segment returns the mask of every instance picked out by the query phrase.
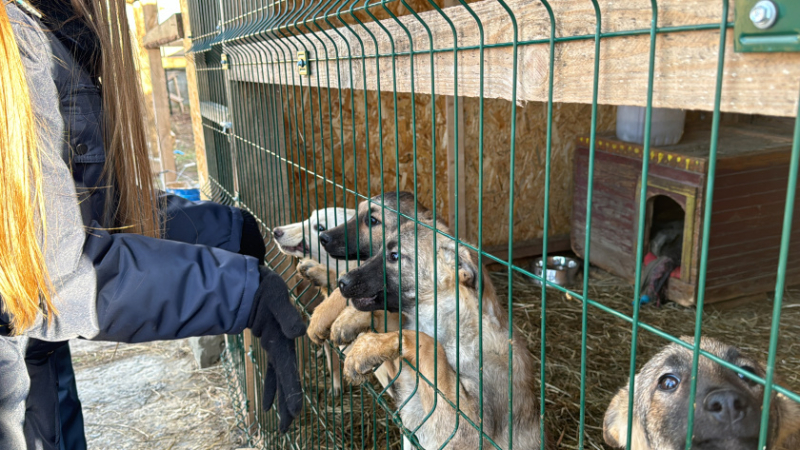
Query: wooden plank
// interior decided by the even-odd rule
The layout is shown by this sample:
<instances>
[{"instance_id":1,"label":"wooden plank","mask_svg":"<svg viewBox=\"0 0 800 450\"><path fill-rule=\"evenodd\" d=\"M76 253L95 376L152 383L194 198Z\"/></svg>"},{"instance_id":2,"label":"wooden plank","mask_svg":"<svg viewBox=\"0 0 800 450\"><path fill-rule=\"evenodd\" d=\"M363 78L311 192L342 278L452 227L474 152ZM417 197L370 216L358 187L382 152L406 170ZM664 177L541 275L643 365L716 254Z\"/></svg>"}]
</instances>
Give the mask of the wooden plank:
<instances>
[{"instance_id":1,"label":"wooden plank","mask_svg":"<svg viewBox=\"0 0 800 450\"><path fill-rule=\"evenodd\" d=\"M454 96L447 96L445 100L446 110L446 131L447 135L445 140L447 149L448 199L448 216L450 228L455 230L456 210L458 211L459 236L469 236L466 217L466 191L465 152L464 148L465 138L464 97L459 97L457 103ZM459 3L455 0L444 0L444 7L452 7ZM456 183L456 171L460 179Z\"/></svg>"},{"instance_id":2,"label":"wooden plank","mask_svg":"<svg viewBox=\"0 0 800 450\"><path fill-rule=\"evenodd\" d=\"M256 399L257 399L255 387L256 387L255 370L253 362L249 354L246 353L243 358L245 363L245 388L249 407L246 406L246 421L249 426L255 423L255 412L257 407ZM250 349L253 343L252 335L249 329L245 329L243 333L244 349ZM260 346L256 347L254 345L251 349L255 352L260 351Z\"/></svg>"},{"instance_id":3,"label":"wooden plank","mask_svg":"<svg viewBox=\"0 0 800 450\"><path fill-rule=\"evenodd\" d=\"M740 297L733 299L708 304L708 311L718 311L722 312L731 310L736 308L753 302L765 302L769 300L766 292L762 292L756 294Z\"/></svg>"},{"instance_id":4,"label":"wooden plank","mask_svg":"<svg viewBox=\"0 0 800 450\"><path fill-rule=\"evenodd\" d=\"M458 211L459 236L468 236L466 213L466 185L467 181L465 169L465 153L464 149L465 135L463 97L459 97L457 108L454 96L447 96L445 100L446 108L446 130L447 164L448 186L448 216L450 228L454 230L456 214L456 204ZM456 165L458 174L458 183L456 183ZM458 116L456 124L456 115Z\"/></svg>"},{"instance_id":5,"label":"wooden plank","mask_svg":"<svg viewBox=\"0 0 800 450\"><path fill-rule=\"evenodd\" d=\"M412 42L394 19L338 30L345 38L331 31L289 37L263 44L242 44L229 47L231 53L262 55L265 64L232 66L231 79L307 86L309 81L295 72L284 80L271 79L274 65L296 64L282 59L296 48L307 48L312 58L311 66L323 86L376 90L379 78L381 90L410 92L411 56L401 54L392 58L392 43L397 53L417 51L414 60L415 93L431 93L432 84L438 94L453 94L453 51L434 52L432 67L428 32L415 17L406 16L399 19L411 34ZM662 33L657 36L653 103L655 107L713 110L720 32L712 27L706 30ZM733 29L728 29L721 108L725 112L752 113L792 117L796 116L800 71L800 53L733 53ZM555 102L591 103L593 78L595 13L591 2L583 0L563 0L553 3L558 37L585 36L591 38L557 42L553 98ZM485 80L478 77L479 38L473 17L462 5L444 9L456 29L459 47L474 47L458 53L459 95L477 98L483 85L485 98L511 99L514 59L511 45L485 48ZM600 48L599 103L604 104L645 106L650 38L646 32L642 34L602 38ZM518 47L517 102L547 101L549 46L550 19L541 2L510 0L506 2L517 19L519 41L526 42ZM659 27L718 24L721 18L721 6L719 0L660 0L659 5ZM600 0L604 33L649 30L652 12L650 0ZM485 44L507 44L514 41L508 13L496 0L484 0L470 5L484 27ZM434 49L453 48L453 33L448 22L435 10L418 14L430 30ZM340 55L366 55L366 71L360 62L349 64L345 57L337 62L334 46ZM734 19L732 6L728 20Z\"/></svg>"},{"instance_id":6,"label":"wooden plank","mask_svg":"<svg viewBox=\"0 0 800 450\"><path fill-rule=\"evenodd\" d=\"M144 47L147 49L157 49L163 46L184 38L184 34L183 21L180 13L176 13L160 24L148 31L144 38Z\"/></svg>"},{"instance_id":7,"label":"wooden plank","mask_svg":"<svg viewBox=\"0 0 800 450\"><path fill-rule=\"evenodd\" d=\"M150 66L150 72L152 91L150 102L154 111L154 117L158 139L158 145L161 163L165 184L175 181L177 175L173 150L175 142L172 134L169 107L169 99L166 82L166 76L161 61L161 48L147 49ZM157 26L157 19L158 9L156 3L147 3L142 5L146 30L154 30Z\"/></svg>"},{"instance_id":8,"label":"wooden plank","mask_svg":"<svg viewBox=\"0 0 800 450\"><path fill-rule=\"evenodd\" d=\"M195 155L200 186L205 186L208 182L208 169L205 150L205 144L197 80L197 72L194 57L195 55L188 52L191 47L191 39L185 37L182 44L186 53L186 72L189 102L195 148ZM187 0L180 0L181 14L185 36L191 36L191 26L189 18Z\"/></svg>"}]
</instances>

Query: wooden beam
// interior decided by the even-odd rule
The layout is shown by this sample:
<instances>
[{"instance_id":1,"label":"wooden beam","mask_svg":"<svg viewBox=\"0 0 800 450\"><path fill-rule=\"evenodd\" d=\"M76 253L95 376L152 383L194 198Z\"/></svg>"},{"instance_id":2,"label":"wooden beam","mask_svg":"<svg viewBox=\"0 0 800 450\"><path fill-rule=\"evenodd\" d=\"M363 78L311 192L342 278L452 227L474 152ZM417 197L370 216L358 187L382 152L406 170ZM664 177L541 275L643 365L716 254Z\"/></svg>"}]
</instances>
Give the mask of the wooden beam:
<instances>
[{"instance_id":1,"label":"wooden beam","mask_svg":"<svg viewBox=\"0 0 800 450\"><path fill-rule=\"evenodd\" d=\"M132 5L137 40L139 68L139 76L143 95L146 100L152 98L152 83L150 73L150 62L148 54L148 50L144 48L143 42L146 31L144 13L141 2L137 2ZM145 125L152 173L157 173L161 171L161 167L157 133L154 115L155 113L153 107L145 107ZM149 105L150 101L145 103Z\"/></svg>"},{"instance_id":2,"label":"wooden beam","mask_svg":"<svg viewBox=\"0 0 800 450\"><path fill-rule=\"evenodd\" d=\"M144 38L144 47L147 49L157 49L162 46L184 38L184 31L182 18L180 13L176 13L160 24L148 31Z\"/></svg>"},{"instance_id":3,"label":"wooden beam","mask_svg":"<svg viewBox=\"0 0 800 450\"><path fill-rule=\"evenodd\" d=\"M314 85L318 74L321 86L376 90L380 78L380 90L411 92L411 57L405 54L413 47L404 30L392 19L338 30L346 39L332 30L255 44L241 44L228 47L233 63L231 79L308 86L309 81L288 68L298 48L309 50ZM658 27L706 25L708 29L657 34L653 103L655 107L713 110L719 45L720 2L716 0L659 0ZM603 33L635 32L640 34L603 38L600 45L599 104L644 106L646 102L650 40L649 31L652 14L650 0L599 0ZM796 115L800 74L800 53L733 53L733 29L728 29L721 108L725 112L750 113L792 117ZM495 0L485 0L469 5L482 22L486 45L503 45L484 49L485 79L479 80L478 67L480 37L475 20L464 6L455 6L443 9L456 29L459 47L473 47L458 53L459 95L477 98L483 85L485 98L511 99L513 74L513 32L508 12ZM556 37L584 36L581 39L558 42L555 49L554 102L591 103L594 59L595 12L591 2L584 0L560 0L551 2L556 20ZM540 1L508 0L507 4L514 13L518 27L517 102L548 100L550 18ZM434 52L432 67L428 34L421 21L431 30L433 48L443 50L453 47L453 33L447 21L436 10L400 18L413 40L415 93L431 93L432 85L439 95L453 95L453 51ZM253 64L253 52L260 54L267 64ZM366 55L366 71L362 71L361 54ZM346 55L355 55L356 62L349 64ZM236 64L240 55L249 64ZM397 55L392 64L392 43ZM732 6L727 21L733 21ZM279 72L283 79L272 78Z\"/></svg>"},{"instance_id":4,"label":"wooden beam","mask_svg":"<svg viewBox=\"0 0 800 450\"><path fill-rule=\"evenodd\" d=\"M150 73L152 90L151 105L155 112L154 116L158 138L158 145L161 163L165 184L175 182L177 173L175 165L174 148L175 141L172 135L169 107L169 98L166 81L166 76L162 65L160 48L146 50L150 65ZM156 4L152 3L142 4L145 23L145 29L149 31L156 30L158 25L157 18L158 9Z\"/></svg>"},{"instance_id":5,"label":"wooden beam","mask_svg":"<svg viewBox=\"0 0 800 450\"><path fill-rule=\"evenodd\" d=\"M466 195L465 152L464 148L465 132L463 97L459 97L457 103L454 96L447 96L445 100L446 108L446 136L448 179L448 215L450 228L455 230L456 214L456 208L458 212L457 216L459 226L458 235L462 237L469 236L466 217ZM444 7L450 7L458 4L456 0L445 0ZM456 179L456 167L458 175L458 183Z\"/></svg>"},{"instance_id":6,"label":"wooden beam","mask_svg":"<svg viewBox=\"0 0 800 450\"><path fill-rule=\"evenodd\" d=\"M248 351L244 354L245 372L245 389L248 402L244 406L246 417L246 422L249 427L255 423L255 412L258 407L256 401L257 397L255 388L256 384L255 375L255 367ZM247 328L243 333L244 349L250 349L254 352L260 351L259 347L254 347L251 331Z\"/></svg>"},{"instance_id":7,"label":"wooden beam","mask_svg":"<svg viewBox=\"0 0 800 450\"><path fill-rule=\"evenodd\" d=\"M465 172L465 156L464 145L465 137L464 128L464 117L463 97L458 97L460 101L456 106L453 96L447 96L445 100L446 108L446 128L447 166L448 188L448 216L450 228L454 230L456 214L456 205L458 205L458 212L459 236L464 237L468 236L466 213L466 186L467 180ZM456 183L456 166L458 170L458 183ZM456 135L458 141L456 146ZM458 112L456 121L456 111Z\"/></svg>"},{"instance_id":8,"label":"wooden beam","mask_svg":"<svg viewBox=\"0 0 800 450\"><path fill-rule=\"evenodd\" d=\"M195 149L195 155L200 186L203 187L208 183L208 169L205 150L204 132L201 113L195 61L194 59L195 55L188 52L192 44L190 38L184 38L183 43L184 50L186 53L186 71L187 83L193 134ZM183 27L185 36L191 36L191 23L189 19L187 0L180 0L181 15L183 23Z\"/></svg>"}]
</instances>

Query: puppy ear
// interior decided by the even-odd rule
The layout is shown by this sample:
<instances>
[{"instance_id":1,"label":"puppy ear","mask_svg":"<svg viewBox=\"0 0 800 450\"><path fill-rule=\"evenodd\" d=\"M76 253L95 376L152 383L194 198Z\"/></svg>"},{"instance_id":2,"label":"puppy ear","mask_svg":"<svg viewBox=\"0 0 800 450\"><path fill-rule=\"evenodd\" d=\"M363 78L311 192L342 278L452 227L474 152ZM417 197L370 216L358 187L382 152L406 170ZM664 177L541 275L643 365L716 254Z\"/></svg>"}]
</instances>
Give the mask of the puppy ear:
<instances>
[{"instance_id":1,"label":"puppy ear","mask_svg":"<svg viewBox=\"0 0 800 450\"><path fill-rule=\"evenodd\" d=\"M477 279L479 272L473 258L468 249L460 245L458 255L458 280L460 284L469 288L474 289L477 285ZM455 262L455 241L448 240L438 245L441 253L450 268Z\"/></svg>"},{"instance_id":2,"label":"puppy ear","mask_svg":"<svg viewBox=\"0 0 800 450\"><path fill-rule=\"evenodd\" d=\"M626 447L627 441L627 424L628 410L629 392L627 386L619 390L612 400L604 416L603 431L604 441L610 446L616 448L622 448Z\"/></svg>"}]
</instances>

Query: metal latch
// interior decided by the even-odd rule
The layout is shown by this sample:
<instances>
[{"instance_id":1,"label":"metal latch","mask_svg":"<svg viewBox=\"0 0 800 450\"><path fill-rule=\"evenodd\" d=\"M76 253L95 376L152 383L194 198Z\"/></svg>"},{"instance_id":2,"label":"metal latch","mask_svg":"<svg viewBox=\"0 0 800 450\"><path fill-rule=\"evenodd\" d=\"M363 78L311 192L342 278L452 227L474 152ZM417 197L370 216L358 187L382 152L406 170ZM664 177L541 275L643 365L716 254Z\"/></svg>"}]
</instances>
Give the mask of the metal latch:
<instances>
[{"instance_id":1,"label":"metal latch","mask_svg":"<svg viewBox=\"0 0 800 450\"><path fill-rule=\"evenodd\" d=\"M297 56L297 65L300 76L308 76L310 72L307 53L304 51L298 51Z\"/></svg>"},{"instance_id":2,"label":"metal latch","mask_svg":"<svg viewBox=\"0 0 800 450\"><path fill-rule=\"evenodd\" d=\"M800 51L800 3L796 0L735 0L734 47L736 52L787 52Z\"/></svg>"},{"instance_id":3,"label":"metal latch","mask_svg":"<svg viewBox=\"0 0 800 450\"><path fill-rule=\"evenodd\" d=\"M228 58L226 54L222 53L224 54L221 54L221 66L223 70L228 70L229 66L228 62Z\"/></svg>"}]
</instances>

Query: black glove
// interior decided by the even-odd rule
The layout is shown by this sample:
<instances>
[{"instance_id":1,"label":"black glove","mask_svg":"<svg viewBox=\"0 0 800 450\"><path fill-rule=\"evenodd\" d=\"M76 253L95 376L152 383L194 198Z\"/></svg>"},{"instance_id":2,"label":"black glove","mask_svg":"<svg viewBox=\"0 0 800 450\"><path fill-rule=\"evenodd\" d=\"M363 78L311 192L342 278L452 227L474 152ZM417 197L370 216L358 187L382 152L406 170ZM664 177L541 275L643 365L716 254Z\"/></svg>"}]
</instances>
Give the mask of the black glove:
<instances>
[{"instance_id":1,"label":"black glove","mask_svg":"<svg viewBox=\"0 0 800 450\"><path fill-rule=\"evenodd\" d=\"M259 265L265 265L264 261L266 254L266 249L261 231L257 221L254 216L247 211L242 209L241 212L243 219L241 238L240 249L238 253L243 255L255 257L259 261Z\"/></svg>"},{"instance_id":2,"label":"black glove","mask_svg":"<svg viewBox=\"0 0 800 450\"><path fill-rule=\"evenodd\" d=\"M304 335L307 329L300 314L291 303L287 286L280 276L265 267L259 267L260 283L256 292L248 323L253 335L259 338L262 346L268 354L268 365L265 373L263 395L263 407L268 412L277 393L280 418L280 433L287 432L292 422L302 410L303 396L298 370L294 339Z\"/></svg>"}]
</instances>

